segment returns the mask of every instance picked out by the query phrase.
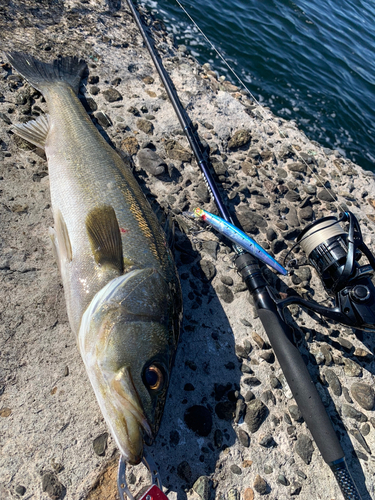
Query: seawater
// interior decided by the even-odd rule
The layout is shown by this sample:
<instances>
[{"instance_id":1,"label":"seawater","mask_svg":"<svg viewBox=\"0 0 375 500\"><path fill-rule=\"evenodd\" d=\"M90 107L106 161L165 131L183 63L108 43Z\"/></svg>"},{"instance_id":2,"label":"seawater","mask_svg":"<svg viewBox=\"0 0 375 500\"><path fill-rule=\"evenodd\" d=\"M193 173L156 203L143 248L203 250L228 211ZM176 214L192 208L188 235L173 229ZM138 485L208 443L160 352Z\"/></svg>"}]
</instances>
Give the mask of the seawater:
<instances>
[{"instance_id":1,"label":"seawater","mask_svg":"<svg viewBox=\"0 0 375 500\"><path fill-rule=\"evenodd\" d=\"M300 0L296 1L284 0L180 0L183 6L240 77L257 100L283 118L294 119L307 136L326 147L337 149L343 154L366 169L375 171L375 3L364 0ZM209 62L214 70L236 84L235 78L205 39L174 0L142 0L144 4L163 20L169 32L173 33L176 43L186 45L193 56L202 63Z\"/></svg>"}]
</instances>

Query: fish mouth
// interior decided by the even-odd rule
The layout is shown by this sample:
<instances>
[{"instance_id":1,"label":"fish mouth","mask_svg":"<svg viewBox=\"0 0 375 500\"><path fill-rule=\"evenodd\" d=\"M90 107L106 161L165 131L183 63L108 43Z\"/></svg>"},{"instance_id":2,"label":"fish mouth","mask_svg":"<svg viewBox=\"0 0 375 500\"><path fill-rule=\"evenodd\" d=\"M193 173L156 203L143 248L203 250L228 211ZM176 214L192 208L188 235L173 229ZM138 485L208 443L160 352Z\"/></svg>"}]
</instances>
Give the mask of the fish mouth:
<instances>
[{"instance_id":1,"label":"fish mouth","mask_svg":"<svg viewBox=\"0 0 375 500\"><path fill-rule=\"evenodd\" d=\"M133 382L130 371L128 367L124 367L116 373L110 384L110 387L113 398L115 418L112 417L107 423L111 428L113 435L121 453L128 462L133 465L139 464L143 456L143 447L144 439L148 443L153 441L153 434L150 426L146 418L136 389Z\"/></svg>"}]
</instances>

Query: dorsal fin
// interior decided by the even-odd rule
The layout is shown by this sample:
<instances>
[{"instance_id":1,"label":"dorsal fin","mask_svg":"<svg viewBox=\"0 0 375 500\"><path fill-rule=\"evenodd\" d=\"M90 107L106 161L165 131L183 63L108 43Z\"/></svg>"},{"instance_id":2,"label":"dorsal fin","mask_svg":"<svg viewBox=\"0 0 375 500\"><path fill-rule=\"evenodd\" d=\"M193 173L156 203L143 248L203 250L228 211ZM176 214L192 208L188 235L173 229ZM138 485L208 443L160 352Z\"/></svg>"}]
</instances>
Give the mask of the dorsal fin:
<instances>
[{"instance_id":1,"label":"dorsal fin","mask_svg":"<svg viewBox=\"0 0 375 500\"><path fill-rule=\"evenodd\" d=\"M89 213L86 219L86 227L92 250L96 263L102 266L110 266L118 269L119 273L123 274L123 262L122 243L120 229L114 209L110 206L102 206L94 209Z\"/></svg>"},{"instance_id":2,"label":"dorsal fin","mask_svg":"<svg viewBox=\"0 0 375 500\"><path fill-rule=\"evenodd\" d=\"M43 149L45 148L45 144L49 129L48 115L42 115L35 119L23 124L18 124L12 127L12 131L19 136L33 144Z\"/></svg>"}]
</instances>

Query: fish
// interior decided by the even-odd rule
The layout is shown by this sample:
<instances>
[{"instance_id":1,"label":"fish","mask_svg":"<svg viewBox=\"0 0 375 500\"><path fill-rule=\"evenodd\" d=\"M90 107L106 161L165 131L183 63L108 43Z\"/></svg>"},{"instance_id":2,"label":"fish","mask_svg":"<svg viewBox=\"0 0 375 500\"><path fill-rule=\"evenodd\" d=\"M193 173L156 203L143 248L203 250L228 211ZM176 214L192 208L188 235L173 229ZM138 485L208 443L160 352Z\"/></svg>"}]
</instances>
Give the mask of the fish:
<instances>
[{"instance_id":1,"label":"fish","mask_svg":"<svg viewBox=\"0 0 375 500\"><path fill-rule=\"evenodd\" d=\"M184 212L184 215L191 218L198 218L209 224L216 230L260 260L284 276L288 274L288 271L254 240L245 233L229 222L219 217L200 208L196 208L193 212Z\"/></svg>"},{"instance_id":2,"label":"fish","mask_svg":"<svg viewBox=\"0 0 375 500\"><path fill-rule=\"evenodd\" d=\"M81 79L87 64L76 57L64 57L48 63L40 61L29 55L13 52L7 54L9 62L33 87L40 91L46 100L49 115L41 115L36 120L14 126L13 132L44 150L47 157L54 227L49 232L62 280L69 321L100 408L122 456L131 464L137 464L143 459L144 444L151 445L159 429L177 345L182 311L181 288L175 263L164 232L129 167L105 140L94 125L77 96Z\"/></svg>"}]
</instances>

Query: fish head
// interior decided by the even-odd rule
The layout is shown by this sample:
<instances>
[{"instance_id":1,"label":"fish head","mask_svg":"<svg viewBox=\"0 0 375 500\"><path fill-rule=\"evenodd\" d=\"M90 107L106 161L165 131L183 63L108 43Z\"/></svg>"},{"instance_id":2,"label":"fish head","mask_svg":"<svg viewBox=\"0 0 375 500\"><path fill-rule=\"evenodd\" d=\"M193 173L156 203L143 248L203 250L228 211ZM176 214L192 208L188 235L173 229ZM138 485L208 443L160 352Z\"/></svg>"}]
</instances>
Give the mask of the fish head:
<instances>
[{"instance_id":1,"label":"fish head","mask_svg":"<svg viewBox=\"0 0 375 500\"><path fill-rule=\"evenodd\" d=\"M104 417L122 454L129 463L136 464L141 461L143 454L143 443L152 444L159 428L166 398L170 375L178 339L179 313L175 307L179 300L179 289L167 283L159 273L152 269L132 271L111 281L94 297L82 319L79 335L79 346L92 385Z\"/></svg>"}]
</instances>

